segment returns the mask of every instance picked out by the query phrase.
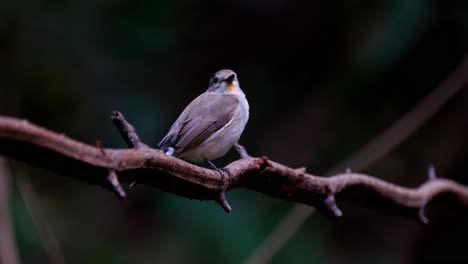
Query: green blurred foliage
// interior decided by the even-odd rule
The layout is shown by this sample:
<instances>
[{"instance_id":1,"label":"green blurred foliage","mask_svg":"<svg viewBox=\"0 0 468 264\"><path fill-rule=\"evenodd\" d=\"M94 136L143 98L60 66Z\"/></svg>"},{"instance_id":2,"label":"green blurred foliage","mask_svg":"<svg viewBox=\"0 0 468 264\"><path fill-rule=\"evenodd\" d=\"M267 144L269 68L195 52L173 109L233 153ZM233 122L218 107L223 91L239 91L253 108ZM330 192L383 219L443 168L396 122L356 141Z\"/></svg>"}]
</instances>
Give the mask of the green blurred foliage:
<instances>
[{"instance_id":1,"label":"green blurred foliage","mask_svg":"<svg viewBox=\"0 0 468 264\"><path fill-rule=\"evenodd\" d=\"M206 89L211 74L222 68L231 68L238 73L241 86L251 103L251 118L241 141L253 155L264 155L292 166L307 166L312 173L322 173L365 143L401 116L433 89L462 59L468 48L468 2L452 0L306 1L187 1L136 1L120 0L76 1L2 0L0 4L0 114L20 117L93 145L101 137L107 147L126 147L109 120L111 110L120 110L137 129L142 139L154 147L187 103ZM255 249L289 209L292 204L244 190L233 190L227 194L234 211L228 215L213 202L192 201L138 185L123 202L107 191L14 162L13 177L30 177L40 198L40 205L57 238L68 263L240 263ZM463 209L437 203L430 212L431 226L423 227L412 221L368 211L359 207L343 204L345 217L337 222L315 214L274 258L272 263L412 263L438 261L468 261L462 245L468 231L465 225L468 215ZM366 172L403 185L415 186L424 180L427 165L434 162L440 175L466 183L468 93L464 91L401 146ZM48 263L48 258L21 197L15 187L11 206L19 250L24 263ZM216 163L225 164L237 157L232 153Z\"/></svg>"}]
</instances>

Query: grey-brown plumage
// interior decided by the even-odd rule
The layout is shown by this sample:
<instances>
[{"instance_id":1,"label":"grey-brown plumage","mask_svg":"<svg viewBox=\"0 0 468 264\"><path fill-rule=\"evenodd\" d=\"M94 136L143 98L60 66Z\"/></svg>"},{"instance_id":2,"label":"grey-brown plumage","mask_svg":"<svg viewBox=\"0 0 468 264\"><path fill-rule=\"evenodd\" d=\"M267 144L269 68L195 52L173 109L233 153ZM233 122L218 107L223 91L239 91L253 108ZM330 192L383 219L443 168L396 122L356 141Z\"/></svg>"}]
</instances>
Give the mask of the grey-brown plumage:
<instances>
[{"instance_id":1,"label":"grey-brown plumage","mask_svg":"<svg viewBox=\"0 0 468 264\"><path fill-rule=\"evenodd\" d=\"M212 160L223 156L238 140L247 122L249 115L249 106L244 94L240 88L236 75L232 70L221 70L214 74L210 81L210 85L207 91L196 98L187 106L172 126L169 132L157 146L168 155L172 155L195 162L200 162L204 160Z\"/></svg>"}]
</instances>

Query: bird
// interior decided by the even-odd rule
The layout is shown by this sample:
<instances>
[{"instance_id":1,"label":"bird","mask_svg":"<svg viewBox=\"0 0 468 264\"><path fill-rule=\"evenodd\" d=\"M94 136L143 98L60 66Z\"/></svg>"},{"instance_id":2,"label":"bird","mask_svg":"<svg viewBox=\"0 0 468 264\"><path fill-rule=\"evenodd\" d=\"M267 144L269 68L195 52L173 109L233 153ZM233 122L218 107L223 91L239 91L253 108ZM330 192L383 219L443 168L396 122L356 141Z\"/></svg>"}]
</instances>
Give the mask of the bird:
<instances>
[{"instance_id":1,"label":"bird","mask_svg":"<svg viewBox=\"0 0 468 264\"><path fill-rule=\"evenodd\" d=\"M177 157L191 162L198 163L206 162L210 167L218 172L221 176L221 179L224 183L223 172L230 176L229 170L222 168L218 168L211 161L224 156L235 143L237 143L249 119L249 106L246 96L240 87L236 72L229 69L224 69L216 72L211 78L208 89L203 93L194 99L182 112L173 124L167 134L160 142L157 147L167 155Z\"/></svg>"}]
</instances>

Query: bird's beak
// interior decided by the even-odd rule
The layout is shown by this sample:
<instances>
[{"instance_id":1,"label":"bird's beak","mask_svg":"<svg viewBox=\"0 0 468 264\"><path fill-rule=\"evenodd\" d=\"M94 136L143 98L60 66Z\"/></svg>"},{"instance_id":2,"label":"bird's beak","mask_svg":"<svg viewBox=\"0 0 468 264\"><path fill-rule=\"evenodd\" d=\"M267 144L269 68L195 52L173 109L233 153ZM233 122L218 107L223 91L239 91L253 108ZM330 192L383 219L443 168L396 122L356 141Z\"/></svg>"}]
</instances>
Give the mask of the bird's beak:
<instances>
[{"instance_id":1,"label":"bird's beak","mask_svg":"<svg viewBox=\"0 0 468 264\"><path fill-rule=\"evenodd\" d=\"M230 83L234 80L235 76L235 74L232 74L226 78L226 80L229 84Z\"/></svg>"},{"instance_id":2,"label":"bird's beak","mask_svg":"<svg viewBox=\"0 0 468 264\"><path fill-rule=\"evenodd\" d=\"M237 84L234 84L233 82L235 78L236 75L234 74L230 74L225 80L225 81L227 84L227 89L228 93L235 93L237 90Z\"/></svg>"}]
</instances>

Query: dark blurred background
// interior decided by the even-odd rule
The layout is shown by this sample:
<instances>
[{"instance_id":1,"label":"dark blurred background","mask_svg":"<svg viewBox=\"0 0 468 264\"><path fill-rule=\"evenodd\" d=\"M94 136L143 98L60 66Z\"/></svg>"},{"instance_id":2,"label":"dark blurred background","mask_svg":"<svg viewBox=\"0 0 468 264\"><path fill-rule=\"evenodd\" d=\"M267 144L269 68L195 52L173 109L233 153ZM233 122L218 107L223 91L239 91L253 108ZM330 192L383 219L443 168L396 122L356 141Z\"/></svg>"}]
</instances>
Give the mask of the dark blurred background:
<instances>
[{"instance_id":1,"label":"dark blurred background","mask_svg":"<svg viewBox=\"0 0 468 264\"><path fill-rule=\"evenodd\" d=\"M241 140L252 155L263 155L291 166L307 166L308 171L320 175L396 121L429 93L456 67L468 50L468 0L295 1L275 0L198 1L100 0L75 1L1 0L0 5L0 114L20 117L90 144L102 137L105 147L121 148L126 146L110 121L110 111L119 109L134 126L145 142L155 147L187 103L206 89L211 75L219 69L230 68L237 72L241 86L250 101L251 117ZM234 211L228 215L213 202L190 200L143 186L136 186L125 201L120 201L110 192L16 162L10 162L13 179L10 204L19 253L23 263L49 263L49 258L17 184L28 178L37 194L36 205L51 228L67 263L239 263L246 259L287 212L293 204L249 191L236 189L227 194ZM430 226L423 226L415 221L371 211L343 203L344 217L334 221L316 213L273 259L272 263L417 263L449 261L467 263L468 210L457 205L436 202L429 207ZM428 164L435 164L439 175L468 184L467 158L468 153L468 90L463 90L394 151L363 172L406 186L416 186L425 180ZM226 164L237 157L232 153L227 157L217 161L218 165Z\"/></svg>"}]
</instances>

